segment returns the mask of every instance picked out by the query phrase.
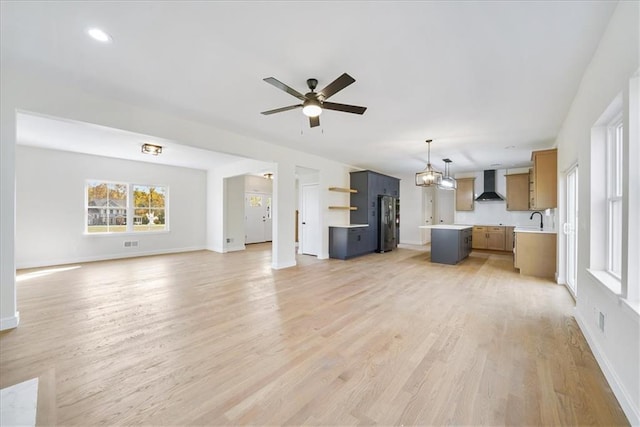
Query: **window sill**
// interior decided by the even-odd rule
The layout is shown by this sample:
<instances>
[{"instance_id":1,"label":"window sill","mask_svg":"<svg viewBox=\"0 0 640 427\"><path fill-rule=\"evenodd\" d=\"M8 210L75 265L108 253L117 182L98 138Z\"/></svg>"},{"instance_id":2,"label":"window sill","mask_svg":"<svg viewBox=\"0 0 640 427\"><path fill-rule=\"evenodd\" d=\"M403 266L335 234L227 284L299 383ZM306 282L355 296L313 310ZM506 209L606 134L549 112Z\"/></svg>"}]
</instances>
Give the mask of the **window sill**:
<instances>
[{"instance_id":1,"label":"window sill","mask_svg":"<svg viewBox=\"0 0 640 427\"><path fill-rule=\"evenodd\" d=\"M129 237L132 236L155 235L162 234L166 234L170 233L170 230L164 230L160 231L147 231L125 232L108 232L92 233L84 232L83 235L88 237L93 236L110 236L114 237L121 236L125 236Z\"/></svg>"},{"instance_id":2,"label":"window sill","mask_svg":"<svg viewBox=\"0 0 640 427\"><path fill-rule=\"evenodd\" d=\"M622 298L620 298L624 305L626 306L638 316L640 316L640 301L632 301Z\"/></svg>"},{"instance_id":3,"label":"window sill","mask_svg":"<svg viewBox=\"0 0 640 427\"><path fill-rule=\"evenodd\" d=\"M586 269L595 280L597 282L614 294L619 297L621 297L621 284L620 280L613 276L609 273L602 270L598 270Z\"/></svg>"}]
</instances>

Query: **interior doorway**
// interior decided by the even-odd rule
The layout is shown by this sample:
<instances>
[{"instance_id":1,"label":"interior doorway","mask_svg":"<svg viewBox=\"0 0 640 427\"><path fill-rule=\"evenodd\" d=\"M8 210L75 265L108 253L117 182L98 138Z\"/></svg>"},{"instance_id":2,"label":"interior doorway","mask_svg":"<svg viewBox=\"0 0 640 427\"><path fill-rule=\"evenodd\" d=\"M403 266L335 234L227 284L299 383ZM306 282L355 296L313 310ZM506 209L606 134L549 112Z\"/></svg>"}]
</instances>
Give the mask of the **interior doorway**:
<instances>
[{"instance_id":1,"label":"interior doorway","mask_svg":"<svg viewBox=\"0 0 640 427\"><path fill-rule=\"evenodd\" d=\"M272 240L272 198L271 194L261 193L245 193L245 244L268 242Z\"/></svg>"},{"instance_id":2,"label":"interior doorway","mask_svg":"<svg viewBox=\"0 0 640 427\"><path fill-rule=\"evenodd\" d=\"M318 256L320 245L320 228L319 205L319 184L302 184L302 191L301 216L301 252L305 254Z\"/></svg>"},{"instance_id":3,"label":"interior doorway","mask_svg":"<svg viewBox=\"0 0 640 427\"><path fill-rule=\"evenodd\" d=\"M422 217L422 221L421 225L434 225L434 187L424 187L422 190L423 202ZM430 243L431 239L431 230L427 229L421 229L421 243L423 244Z\"/></svg>"}]
</instances>

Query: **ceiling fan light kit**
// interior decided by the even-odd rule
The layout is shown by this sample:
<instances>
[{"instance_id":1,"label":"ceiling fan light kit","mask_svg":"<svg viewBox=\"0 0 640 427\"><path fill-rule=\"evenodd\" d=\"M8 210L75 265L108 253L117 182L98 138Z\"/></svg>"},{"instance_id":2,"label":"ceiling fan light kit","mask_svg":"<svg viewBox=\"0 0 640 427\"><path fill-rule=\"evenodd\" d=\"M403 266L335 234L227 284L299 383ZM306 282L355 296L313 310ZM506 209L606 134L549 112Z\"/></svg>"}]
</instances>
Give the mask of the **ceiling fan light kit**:
<instances>
[{"instance_id":1,"label":"ceiling fan light kit","mask_svg":"<svg viewBox=\"0 0 640 427\"><path fill-rule=\"evenodd\" d=\"M325 109L362 115L366 111L366 107L326 102L327 99L356 81L346 73L343 74L323 89L317 92L315 92L318 83L317 79L311 78L307 80L307 85L310 91L304 95L287 85L272 77L265 78L264 81L286 92L302 101L301 104L292 105L262 112L261 114L266 115L282 112L298 108L302 108L302 113L310 119L310 127L320 126L319 116Z\"/></svg>"},{"instance_id":2,"label":"ceiling fan light kit","mask_svg":"<svg viewBox=\"0 0 640 427\"><path fill-rule=\"evenodd\" d=\"M307 99L303 104L303 111L302 109L303 114L307 116L308 117L315 117L319 116L322 112L322 109L319 102L317 100L311 99Z\"/></svg>"}]
</instances>

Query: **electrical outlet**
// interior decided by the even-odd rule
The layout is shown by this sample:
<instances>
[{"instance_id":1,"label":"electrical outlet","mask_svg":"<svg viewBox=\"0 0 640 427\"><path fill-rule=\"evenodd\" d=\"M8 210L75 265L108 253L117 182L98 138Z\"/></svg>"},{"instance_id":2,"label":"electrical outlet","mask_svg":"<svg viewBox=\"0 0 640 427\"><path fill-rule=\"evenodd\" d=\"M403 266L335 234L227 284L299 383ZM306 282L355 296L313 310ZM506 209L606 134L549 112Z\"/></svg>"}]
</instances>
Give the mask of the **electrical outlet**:
<instances>
[{"instance_id":1,"label":"electrical outlet","mask_svg":"<svg viewBox=\"0 0 640 427\"><path fill-rule=\"evenodd\" d=\"M138 241L131 241L131 246L134 247L138 247Z\"/></svg>"},{"instance_id":2,"label":"electrical outlet","mask_svg":"<svg viewBox=\"0 0 640 427\"><path fill-rule=\"evenodd\" d=\"M131 247L131 242L129 241L125 241L124 243L124 247Z\"/></svg>"}]
</instances>

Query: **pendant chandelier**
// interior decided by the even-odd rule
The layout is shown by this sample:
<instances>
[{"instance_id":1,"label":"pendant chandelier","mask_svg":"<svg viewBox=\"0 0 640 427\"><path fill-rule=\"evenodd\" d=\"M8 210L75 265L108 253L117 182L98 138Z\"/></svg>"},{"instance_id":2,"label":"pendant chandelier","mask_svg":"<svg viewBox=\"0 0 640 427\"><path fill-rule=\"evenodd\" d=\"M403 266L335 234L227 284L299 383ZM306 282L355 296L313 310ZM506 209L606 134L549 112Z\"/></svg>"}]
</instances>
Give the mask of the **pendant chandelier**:
<instances>
[{"instance_id":1,"label":"pendant chandelier","mask_svg":"<svg viewBox=\"0 0 640 427\"><path fill-rule=\"evenodd\" d=\"M457 187L457 183L455 179L450 175L450 168L449 164L453 161L447 158L442 160L445 162L445 169L444 176L441 176L437 184L439 188L447 190L455 190Z\"/></svg>"},{"instance_id":2,"label":"pendant chandelier","mask_svg":"<svg viewBox=\"0 0 640 427\"><path fill-rule=\"evenodd\" d=\"M433 140L429 139L425 141L428 145L428 162L426 168L421 172L416 173L415 178L415 182L416 186L428 187L438 185L442 178L443 174L432 167L430 160L430 144Z\"/></svg>"}]
</instances>

